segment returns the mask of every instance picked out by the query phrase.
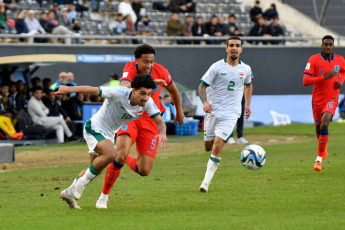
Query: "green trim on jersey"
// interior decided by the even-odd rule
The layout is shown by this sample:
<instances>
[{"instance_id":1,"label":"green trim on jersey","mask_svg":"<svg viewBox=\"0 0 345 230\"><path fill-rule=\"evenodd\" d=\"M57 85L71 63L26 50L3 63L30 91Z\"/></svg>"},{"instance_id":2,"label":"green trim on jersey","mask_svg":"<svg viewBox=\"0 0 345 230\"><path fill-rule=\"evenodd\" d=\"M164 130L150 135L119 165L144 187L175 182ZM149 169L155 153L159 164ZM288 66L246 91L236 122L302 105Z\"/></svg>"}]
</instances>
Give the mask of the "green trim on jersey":
<instances>
[{"instance_id":1,"label":"green trim on jersey","mask_svg":"<svg viewBox=\"0 0 345 230\"><path fill-rule=\"evenodd\" d=\"M102 91L99 85L98 90L99 88L99 92L98 96L102 96Z\"/></svg>"},{"instance_id":2,"label":"green trim on jersey","mask_svg":"<svg viewBox=\"0 0 345 230\"><path fill-rule=\"evenodd\" d=\"M151 118L152 119L158 116L159 114L160 116L160 112L157 113L152 115Z\"/></svg>"},{"instance_id":3,"label":"green trim on jersey","mask_svg":"<svg viewBox=\"0 0 345 230\"><path fill-rule=\"evenodd\" d=\"M244 83L245 85L249 85L253 83L251 81L250 83L246 84L248 83Z\"/></svg>"},{"instance_id":4,"label":"green trim on jersey","mask_svg":"<svg viewBox=\"0 0 345 230\"><path fill-rule=\"evenodd\" d=\"M210 158L213 162L218 163L220 163L220 159L210 156Z\"/></svg>"},{"instance_id":5,"label":"green trim on jersey","mask_svg":"<svg viewBox=\"0 0 345 230\"><path fill-rule=\"evenodd\" d=\"M227 142L228 142L229 138L230 140L231 135L224 141Z\"/></svg>"},{"instance_id":6,"label":"green trim on jersey","mask_svg":"<svg viewBox=\"0 0 345 230\"><path fill-rule=\"evenodd\" d=\"M132 92L132 90L129 95L128 101L129 100L131 99Z\"/></svg>"},{"instance_id":7,"label":"green trim on jersey","mask_svg":"<svg viewBox=\"0 0 345 230\"><path fill-rule=\"evenodd\" d=\"M226 57L225 59L224 57L224 62L227 63ZM239 60L239 64L242 64L241 60Z\"/></svg>"},{"instance_id":8,"label":"green trim on jersey","mask_svg":"<svg viewBox=\"0 0 345 230\"><path fill-rule=\"evenodd\" d=\"M209 83L208 85L205 81L201 80L200 80L202 84L208 87L209 87Z\"/></svg>"},{"instance_id":9,"label":"green trim on jersey","mask_svg":"<svg viewBox=\"0 0 345 230\"><path fill-rule=\"evenodd\" d=\"M105 139L106 139L101 133L97 133L96 131L91 128L91 121L90 119L86 122L85 127L86 132L94 136L97 141L99 142Z\"/></svg>"}]
</instances>

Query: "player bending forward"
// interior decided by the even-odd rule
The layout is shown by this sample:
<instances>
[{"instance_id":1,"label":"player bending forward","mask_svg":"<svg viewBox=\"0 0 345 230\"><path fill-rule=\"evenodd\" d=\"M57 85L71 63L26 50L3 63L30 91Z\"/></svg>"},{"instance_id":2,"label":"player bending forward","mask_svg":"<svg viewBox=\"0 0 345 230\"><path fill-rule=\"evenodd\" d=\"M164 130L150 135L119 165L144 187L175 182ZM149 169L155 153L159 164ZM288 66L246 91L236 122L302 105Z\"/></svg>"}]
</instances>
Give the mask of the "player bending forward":
<instances>
[{"instance_id":1,"label":"player bending forward","mask_svg":"<svg viewBox=\"0 0 345 230\"><path fill-rule=\"evenodd\" d=\"M79 86L71 87L65 86L61 86L56 94L62 95L74 92L79 93L103 96L107 99L97 113L93 115L91 119L86 122L84 129L84 137L87 143L89 149L91 164L89 168L80 172L79 177L75 179L70 187L61 192L61 198L68 203L70 207L80 209L77 204L76 200L80 198L87 184L99 174L107 166L112 162L116 164L115 156L120 157L121 153L116 151L114 144L115 131L123 124L138 119L145 111L154 121L158 125L159 134L155 137L164 148L167 142L166 131L166 127L158 109L150 96L156 85L150 75L136 75L131 83L132 88L122 87L101 87Z\"/></svg>"},{"instance_id":2,"label":"player bending forward","mask_svg":"<svg viewBox=\"0 0 345 230\"><path fill-rule=\"evenodd\" d=\"M117 133L116 146L120 155L116 156L116 163L110 164L107 168L102 192L96 204L96 208L107 208L107 204L109 193L119 175L124 164L127 164L131 170L141 176L148 176L153 166L157 150L157 141L156 136L158 132L156 125L152 121L149 116L145 113L140 119L133 121L122 126ZM149 74L154 80L157 85L153 91L151 97L162 113L164 112L165 108L159 100L162 84L170 94L174 103L176 110L176 115L175 119L180 125L184 118L182 110L178 91L167 69L165 69L162 65L155 63L155 49L147 44L142 44L137 47L134 52L135 60L126 64L124 68L120 84L121 86L130 87L133 77L140 73L145 74ZM129 156L130 148L136 142L137 157Z\"/></svg>"},{"instance_id":3,"label":"player bending forward","mask_svg":"<svg viewBox=\"0 0 345 230\"><path fill-rule=\"evenodd\" d=\"M222 150L225 142L229 139L238 119L241 115L241 102L244 92L245 98L245 119L249 118L251 114L250 106L252 91L252 87L251 80L253 77L250 67L238 59L242 51L242 43L239 37L230 37L227 41L227 48L226 46L227 57L213 64L204 75L201 80L198 90L200 98L203 104L203 109L206 113L205 118L205 128L204 133L205 151L213 151L208 162L205 177L200 187L200 192L207 192L212 179L220 163ZM207 97L206 91L206 87L210 87Z\"/></svg>"},{"instance_id":4,"label":"player bending forward","mask_svg":"<svg viewBox=\"0 0 345 230\"><path fill-rule=\"evenodd\" d=\"M334 46L334 37L327 35L322 38L322 52L310 57L306 66L303 79L303 86L314 85L312 95L312 105L314 122L316 126L316 135L318 139L318 151L316 160L313 169L318 171L322 171L322 160L327 158L328 130L329 123L331 122L338 105L339 89L343 84L345 77L345 62L343 57L339 55L333 54Z\"/></svg>"}]
</instances>

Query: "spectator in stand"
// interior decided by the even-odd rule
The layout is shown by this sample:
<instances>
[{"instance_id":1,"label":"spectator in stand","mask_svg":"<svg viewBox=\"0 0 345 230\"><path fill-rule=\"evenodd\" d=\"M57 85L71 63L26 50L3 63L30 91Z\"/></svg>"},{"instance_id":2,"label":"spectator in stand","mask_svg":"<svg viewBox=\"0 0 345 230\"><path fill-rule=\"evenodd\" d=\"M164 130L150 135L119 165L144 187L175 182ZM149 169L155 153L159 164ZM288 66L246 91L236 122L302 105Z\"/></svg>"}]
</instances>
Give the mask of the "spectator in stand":
<instances>
[{"instance_id":1,"label":"spectator in stand","mask_svg":"<svg viewBox=\"0 0 345 230\"><path fill-rule=\"evenodd\" d=\"M0 4L0 29L4 29L6 28L8 24L7 20L6 11L5 4Z\"/></svg>"},{"instance_id":2,"label":"spectator in stand","mask_svg":"<svg viewBox=\"0 0 345 230\"><path fill-rule=\"evenodd\" d=\"M50 89L54 91L55 91L60 87L58 86L65 85L66 85L67 81L67 73L65 72L61 72L59 75L58 79L55 83L51 85Z\"/></svg>"},{"instance_id":3,"label":"spectator in stand","mask_svg":"<svg viewBox=\"0 0 345 230\"><path fill-rule=\"evenodd\" d=\"M146 16L144 16L140 19L141 23L142 21L144 25L147 26L148 26L149 22L151 22L151 20Z\"/></svg>"},{"instance_id":4,"label":"spectator in stand","mask_svg":"<svg viewBox=\"0 0 345 230\"><path fill-rule=\"evenodd\" d=\"M279 18L278 16L274 16L271 25L269 27L269 32L271 36L276 37L284 37L284 31L282 27L279 22ZM283 41L271 41L271 44L277 45L275 44L281 44L285 42Z\"/></svg>"},{"instance_id":5,"label":"spectator in stand","mask_svg":"<svg viewBox=\"0 0 345 230\"><path fill-rule=\"evenodd\" d=\"M257 22L250 30L248 36L256 36L265 37L270 36L267 31L268 31L268 27L266 26L264 17L259 17ZM251 40L253 41L248 41L248 42L253 44L257 44L261 41L264 43L262 44L267 44L267 41L259 40Z\"/></svg>"},{"instance_id":6,"label":"spectator in stand","mask_svg":"<svg viewBox=\"0 0 345 230\"><path fill-rule=\"evenodd\" d=\"M153 4L152 8L155 10L162 11L168 11L168 9L162 1L154 1Z\"/></svg>"},{"instance_id":7,"label":"spectator in stand","mask_svg":"<svg viewBox=\"0 0 345 230\"><path fill-rule=\"evenodd\" d=\"M19 94L24 98L25 102L26 105L28 98L29 100L29 95L27 94L25 90L26 88L26 87L23 81L22 80L18 80L16 83L17 89L18 94Z\"/></svg>"},{"instance_id":8,"label":"spectator in stand","mask_svg":"<svg viewBox=\"0 0 345 230\"><path fill-rule=\"evenodd\" d=\"M176 13L172 13L171 17L168 21L167 19L167 28L166 32L167 36L185 36L186 25L185 23L178 20L178 14ZM178 39L177 44L182 44L185 42Z\"/></svg>"},{"instance_id":9,"label":"spectator in stand","mask_svg":"<svg viewBox=\"0 0 345 230\"><path fill-rule=\"evenodd\" d=\"M225 30L227 35L230 36L243 36L243 35L242 31L239 26L236 22L236 16L233 14L231 14L228 18L228 25L227 25Z\"/></svg>"},{"instance_id":10,"label":"spectator in stand","mask_svg":"<svg viewBox=\"0 0 345 230\"><path fill-rule=\"evenodd\" d=\"M250 13L250 17L251 21L256 23L258 20L258 18L263 16L262 8L260 6L260 1L256 0L258 1L255 1L254 6L255 7L251 8Z\"/></svg>"},{"instance_id":11,"label":"spectator in stand","mask_svg":"<svg viewBox=\"0 0 345 230\"><path fill-rule=\"evenodd\" d=\"M59 6L57 3L54 3L52 9L50 10L54 12L54 19L58 21L60 17ZM62 5L66 5L64 4L59 4Z\"/></svg>"},{"instance_id":12,"label":"spectator in stand","mask_svg":"<svg viewBox=\"0 0 345 230\"><path fill-rule=\"evenodd\" d=\"M268 17L268 20L270 20L274 18L276 16L278 16L278 13L276 9L276 5L273 3L272 3L269 8L265 11L264 15Z\"/></svg>"},{"instance_id":13,"label":"spectator in stand","mask_svg":"<svg viewBox=\"0 0 345 230\"><path fill-rule=\"evenodd\" d=\"M84 94L78 93L76 93L76 96L71 98L70 101L71 109L69 114L72 121L73 120L82 120L84 99Z\"/></svg>"},{"instance_id":14,"label":"spectator in stand","mask_svg":"<svg viewBox=\"0 0 345 230\"><path fill-rule=\"evenodd\" d=\"M165 108L165 112L162 114L162 118L166 124L167 128L167 135L174 135L175 133L175 126L176 128L175 120L174 120L176 116L176 110L173 104L172 105L172 100L170 96L171 95L164 95L162 103Z\"/></svg>"},{"instance_id":15,"label":"spectator in stand","mask_svg":"<svg viewBox=\"0 0 345 230\"><path fill-rule=\"evenodd\" d=\"M178 12L187 13L195 13L195 2L194 4L192 0L170 0L170 1L167 8L172 12L173 12L180 13Z\"/></svg>"},{"instance_id":16,"label":"spectator in stand","mask_svg":"<svg viewBox=\"0 0 345 230\"><path fill-rule=\"evenodd\" d=\"M49 78L45 78L42 80L43 90L43 97L48 97L49 92L51 91L50 86L51 88L51 79Z\"/></svg>"},{"instance_id":17,"label":"spectator in stand","mask_svg":"<svg viewBox=\"0 0 345 230\"><path fill-rule=\"evenodd\" d=\"M12 0L4 0L0 2L0 6L1 4L5 6L6 10L8 10L8 9L13 11L15 12L18 8L17 3L16 5L16 1Z\"/></svg>"},{"instance_id":18,"label":"spectator in stand","mask_svg":"<svg viewBox=\"0 0 345 230\"><path fill-rule=\"evenodd\" d=\"M30 80L32 88L30 89L30 91L33 91L31 89L32 89L35 87L37 87L41 85L41 79L38 77L36 76L34 77Z\"/></svg>"},{"instance_id":19,"label":"spectator in stand","mask_svg":"<svg viewBox=\"0 0 345 230\"><path fill-rule=\"evenodd\" d=\"M136 36L136 32L135 23L134 24L132 19L131 21L131 16L129 13L125 18L124 20L126 24L126 35L131 36ZM133 44L138 44L138 40L134 39L132 39L131 42ZM126 41L129 42L129 40Z\"/></svg>"},{"instance_id":20,"label":"spectator in stand","mask_svg":"<svg viewBox=\"0 0 345 230\"><path fill-rule=\"evenodd\" d=\"M218 20L217 16L213 15L210 20L211 21L205 24L206 34L208 34L208 36L214 36L221 37L222 35L222 33L217 23L218 21ZM219 44L222 42L219 40L208 40L207 39L206 44Z\"/></svg>"},{"instance_id":21,"label":"spectator in stand","mask_svg":"<svg viewBox=\"0 0 345 230\"><path fill-rule=\"evenodd\" d=\"M13 121L14 115L13 115L15 111L13 111L10 105L9 92L9 84L7 83L3 83L1 87L0 102L0 129L6 133L7 134L8 134L11 139L20 140L22 139L24 134L21 132L16 132Z\"/></svg>"},{"instance_id":22,"label":"spectator in stand","mask_svg":"<svg viewBox=\"0 0 345 230\"><path fill-rule=\"evenodd\" d=\"M67 17L70 23L74 23L75 18L77 17L77 13L74 6L72 2L70 2L66 4L66 6L68 13Z\"/></svg>"},{"instance_id":23,"label":"spectator in stand","mask_svg":"<svg viewBox=\"0 0 345 230\"><path fill-rule=\"evenodd\" d=\"M42 89L41 87L37 87L33 89L33 95L30 99L28 103L28 112L31 117L34 124L42 125L43 126L47 128L52 128L56 131L56 135L58 140L58 143L63 143L64 141L64 135L65 133L68 138L72 138L73 134L72 133L66 124L62 117L58 116L52 117L48 117L49 111L49 110L43 103L41 99L42 99Z\"/></svg>"},{"instance_id":24,"label":"spectator in stand","mask_svg":"<svg viewBox=\"0 0 345 230\"><path fill-rule=\"evenodd\" d=\"M139 1L141 0L133 0L132 5L131 3L132 8L134 11L137 17L137 22L141 20L142 17L146 15L146 11L141 2Z\"/></svg>"},{"instance_id":25,"label":"spectator in stand","mask_svg":"<svg viewBox=\"0 0 345 230\"><path fill-rule=\"evenodd\" d=\"M39 22L41 26L45 31L45 32L49 32L47 31L48 27L48 17L46 12L44 11L42 11L40 15L40 19Z\"/></svg>"},{"instance_id":26,"label":"spectator in stand","mask_svg":"<svg viewBox=\"0 0 345 230\"><path fill-rule=\"evenodd\" d=\"M126 24L124 20L123 22L123 15L120 13L118 13L116 18L116 22L115 20L113 31L115 35L124 35L122 36L126 35Z\"/></svg>"},{"instance_id":27,"label":"spectator in stand","mask_svg":"<svg viewBox=\"0 0 345 230\"><path fill-rule=\"evenodd\" d=\"M48 15L48 22L46 31L51 33L55 35L79 35L75 33L74 33L63 25L61 25L59 21L55 20L53 11L50 11ZM67 44L71 44L71 38L65 38L65 43ZM52 38L53 43L58 43L57 38Z\"/></svg>"},{"instance_id":28,"label":"spectator in stand","mask_svg":"<svg viewBox=\"0 0 345 230\"><path fill-rule=\"evenodd\" d=\"M100 4L102 1L103 0L91 0L91 4L92 12L99 12L99 8ZM95 2L97 1L97 6L95 6Z\"/></svg>"},{"instance_id":29,"label":"spectator in stand","mask_svg":"<svg viewBox=\"0 0 345 230\"><path fill-rule=\"evenodd\" d=\"M67 80L66 85L69 86L77 86L77 85L74 81L74 74L72 72L69 72L65 75L67 75ZM72 97L76 96L76 92L75 94L74 92L70 94L70 97Z\"/></svg>"},{"instance_id":30,"label":"spectator in stand","mask_svg":"<svg viewBox=\"0 0 345 230\"><path fill-rule=\"evenodd\" d=\"M35 33L36 32L32 32L29 34L29 30L24 19L25 17L25 12L24 10L20 10L17 15L17 17L15 21L15 27L17 34L25 35L34 35ZM33 43L33 37L29 37L28 39L28 43ZM26 40L23 38L18 39L22 42Z\"/></svg>"},{"instance_id":31,"label":"spectator in stand","mask_svg":"<svg viewBox=\"0 0 345 230\"><path fill-rule=\"evenodd\" d=\"M205 25L203 23L203 19L202 17L198 17L192 27L192 35L195 37L203 37L206 33ZM200 40L194 40L193 43L196 44L200 44Z\"/></svg>"},{"instance_id":32,"label":"spectator in stand","mask_svg":"<svg viewBox=\"0 0 345 230\"><path fill-rule=\"evenodd\" d=\"M131 19L133 24L135 24L137 20L137 18L136 14L133 9L130 3L129 4L129 0L122 0L124 1L120 3L118 8L118 12L122 14L125 18L129 13L131 15Z\"/></svg>"},{"instance_id":33,"label":"spectator in stand","mask_svg":"<svg viewBox=\"0 0 345 230\"><path fill-rule=\"evenodd\" d=\"M227 36L226 29L227 29L227 25L224 24L224 20L223 17L218 17L217 22L217 24L222 35L223 36Z\"/></svg>"},{"instance_id":34,"label":"spectator in stand","mask_svg":"<svg viewBox=\"0 0 345 230\"><path fill-rule=\"evenodd\" d=\"M190 37L193 36L192 33L192 24L193 26L192 19L193 19L191 15L189 14L185 17L185 21L186 27L185 32L186 36ZM185 40L185 44L191 44L192 42L192 40Z\"/></svg>"},{"instance_id":35,"label":"spectator in stand","mask_svg":"<svg viewBox=\"0 0 345 230\"><path fill-rule=\"evenodd\" d=\"M38 34L44 35L46 33L45 30L40 23L35 17L35 11L31 10L29 10L27 14L27 17L25 21L28 29L29 31L29 33ZM46 38L35 38L34 41L38 43L44 43L48 42L48 39Z\"/></svg>"}]
</instances>

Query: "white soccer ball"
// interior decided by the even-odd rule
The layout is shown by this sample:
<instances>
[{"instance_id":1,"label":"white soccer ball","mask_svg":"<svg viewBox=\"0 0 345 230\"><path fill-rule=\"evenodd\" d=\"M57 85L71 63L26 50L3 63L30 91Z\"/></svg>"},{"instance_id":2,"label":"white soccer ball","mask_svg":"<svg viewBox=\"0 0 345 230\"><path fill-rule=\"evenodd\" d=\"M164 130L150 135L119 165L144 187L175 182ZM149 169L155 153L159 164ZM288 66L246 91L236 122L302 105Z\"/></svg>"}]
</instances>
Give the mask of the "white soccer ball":
<instances>
[{"instance_id":1,"label":"white soccer ball","mask_svg":"<svg viewBox=\"0 0 345 230\"><path fill-rule=\"evenodd\" d=\"M254 145L249 145L244 148L241 153L241 157L240 159L243 166L249 169L253 170L257 170L264 166L266 162L266 153L264 149L261 146L253 144Z\"/></svg>"}]
</instances>

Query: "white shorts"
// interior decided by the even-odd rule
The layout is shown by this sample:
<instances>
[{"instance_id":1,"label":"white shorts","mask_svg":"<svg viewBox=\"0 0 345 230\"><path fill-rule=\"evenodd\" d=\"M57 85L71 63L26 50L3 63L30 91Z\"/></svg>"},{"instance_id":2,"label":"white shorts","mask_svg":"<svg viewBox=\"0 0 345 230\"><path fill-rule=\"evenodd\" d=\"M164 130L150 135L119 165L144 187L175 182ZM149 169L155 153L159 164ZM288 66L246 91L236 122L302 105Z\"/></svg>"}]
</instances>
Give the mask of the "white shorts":
<instances>
[{"instance_id":1,"label":"white shorts","mask_svg":"<svg viewBox=\"0 0 345 230\"><path fill-rule=\"evenodd\" d=\"M205 118L204 133L204 141L211 141L215 139L215 135L227 142L230 137L230 136L233 131L238 119L239 118L237 114L231 114L227 116L224 116L220 117L213 114L206 114Z\"/></svg>"},{"instance_id":2,"label":"white shorts","mask_svg":"<svg viewBox=\"0 0 345 230\"><path fill-rule=\"evenodd\" d=\"M103 130L90 120L88 120L85 125L83 133L84 133L84 138L87 144L89 149L89 153L98 156L99 154L100 153L96 153L94 150L97 144L101 141L105 139L111 140L114 145L114 135L110 133L104 132Z\"/></svg>"}]
</instances>

